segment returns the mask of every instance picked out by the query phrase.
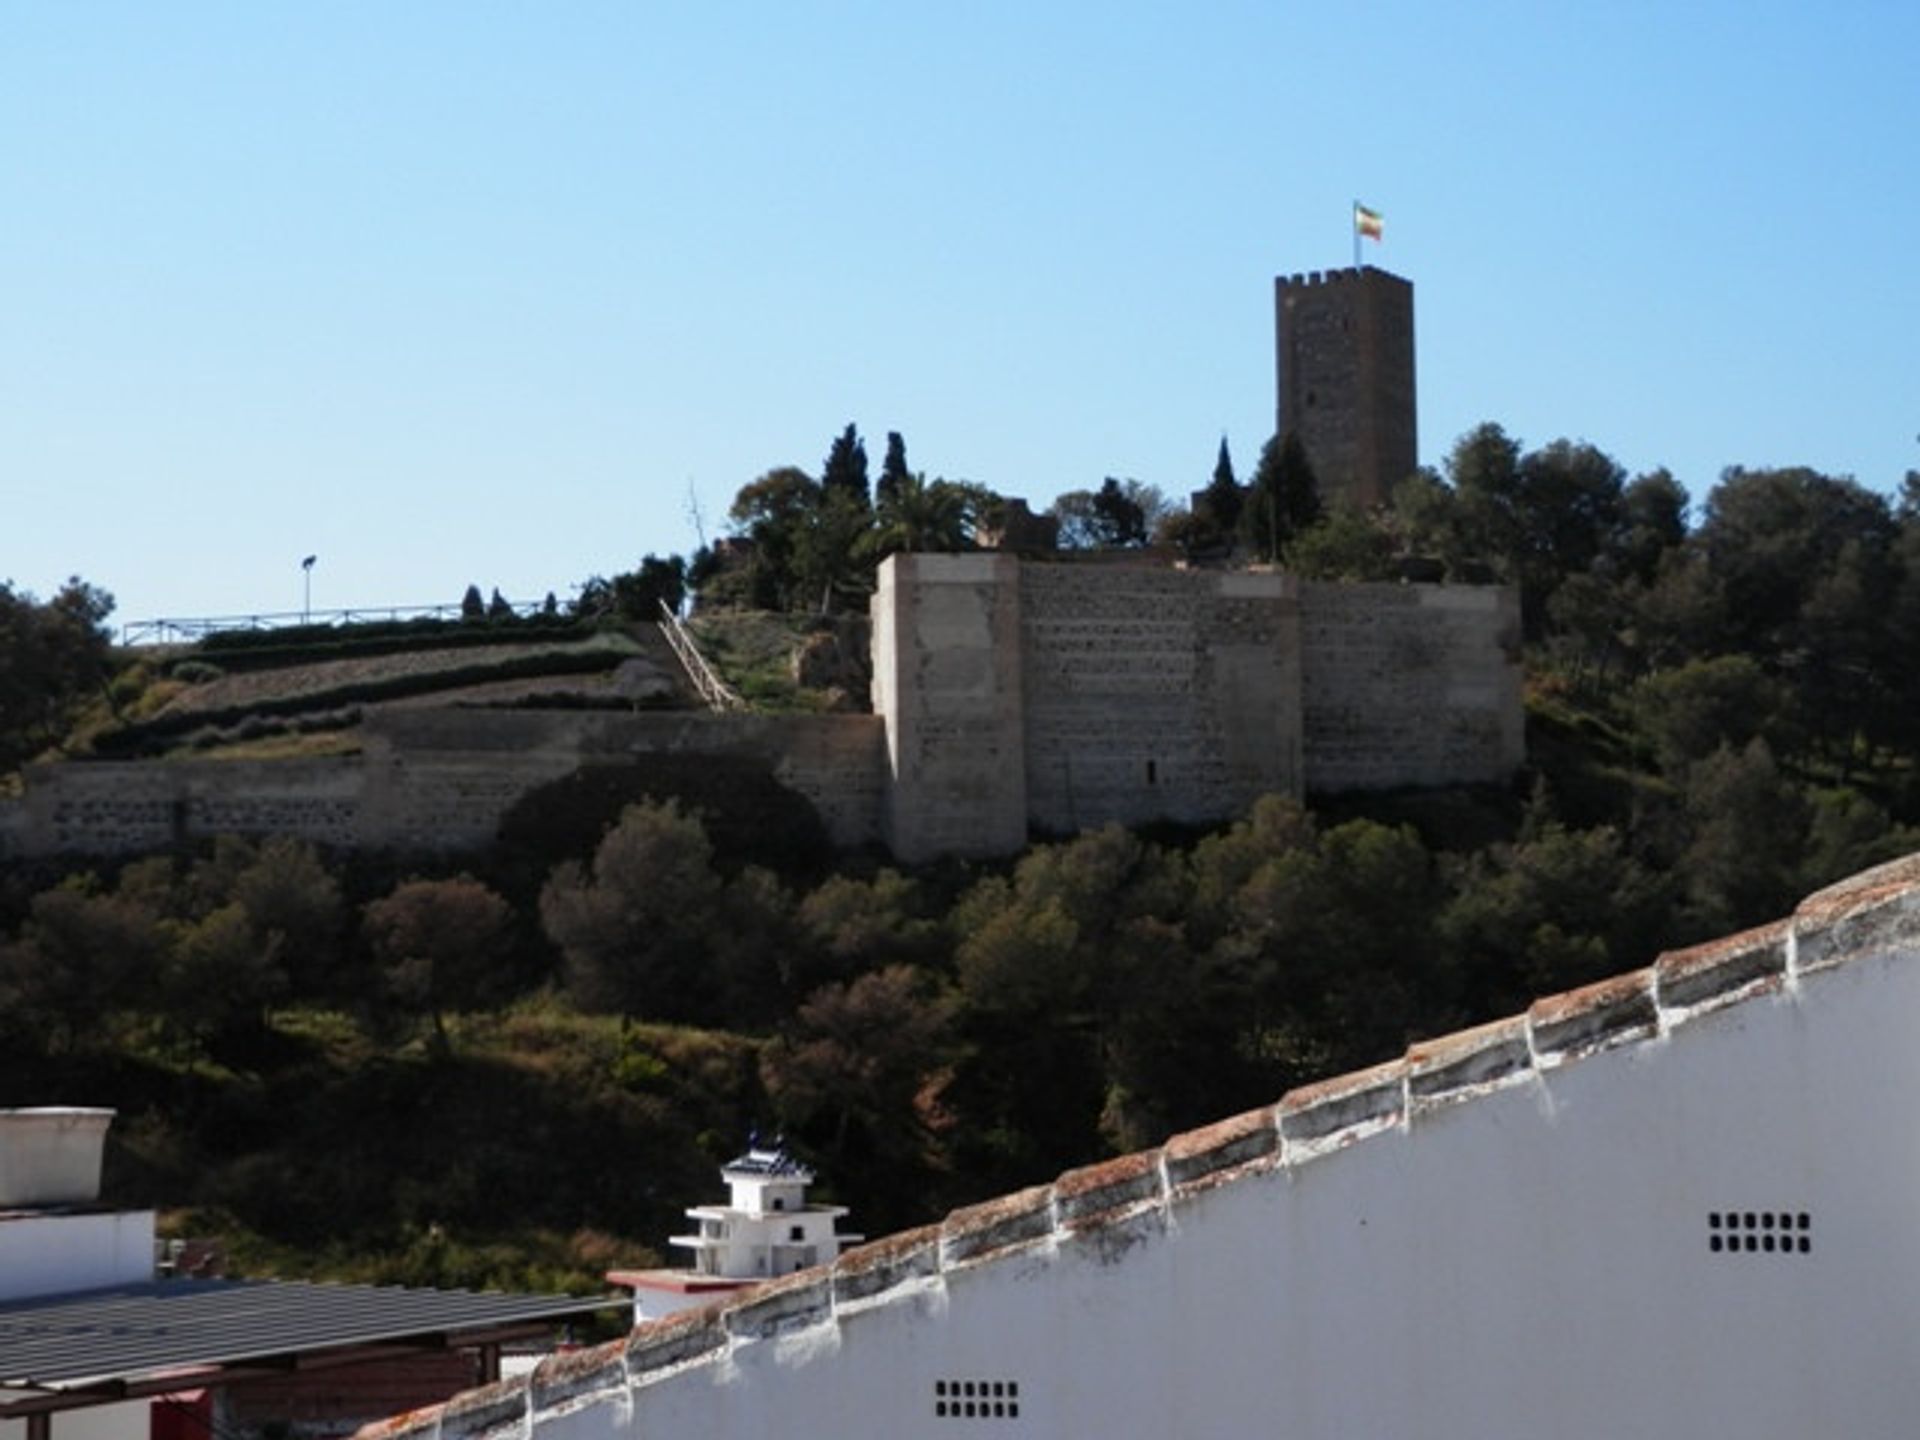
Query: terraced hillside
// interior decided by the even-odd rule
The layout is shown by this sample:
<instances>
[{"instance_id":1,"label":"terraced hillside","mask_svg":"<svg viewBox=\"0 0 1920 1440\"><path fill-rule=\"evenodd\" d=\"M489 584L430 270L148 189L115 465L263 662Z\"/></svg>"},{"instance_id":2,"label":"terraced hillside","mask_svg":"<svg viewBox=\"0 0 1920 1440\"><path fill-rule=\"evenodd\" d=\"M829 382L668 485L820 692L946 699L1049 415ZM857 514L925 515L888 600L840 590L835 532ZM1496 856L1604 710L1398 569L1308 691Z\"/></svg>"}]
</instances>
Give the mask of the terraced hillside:
<instances>
[{"instance_id":1,"label":"terraced hillside","mask_svg":"<svg viewBox=\"0 0 1920 1440\"><path fill-rule=\"evenodd\" d=\"M146 662L146 683L116 723L105 724L93 737L93 752L99 755L341 753L355 749L354 730L368 711L400 707L474 707L632 710L691 708L701 704L679 662L655 625L608 627L555 627L482 633L445 626L445 633L392 634L310 633L277 644L271 636L207 644Z\"/></svg>"}]
</instances>

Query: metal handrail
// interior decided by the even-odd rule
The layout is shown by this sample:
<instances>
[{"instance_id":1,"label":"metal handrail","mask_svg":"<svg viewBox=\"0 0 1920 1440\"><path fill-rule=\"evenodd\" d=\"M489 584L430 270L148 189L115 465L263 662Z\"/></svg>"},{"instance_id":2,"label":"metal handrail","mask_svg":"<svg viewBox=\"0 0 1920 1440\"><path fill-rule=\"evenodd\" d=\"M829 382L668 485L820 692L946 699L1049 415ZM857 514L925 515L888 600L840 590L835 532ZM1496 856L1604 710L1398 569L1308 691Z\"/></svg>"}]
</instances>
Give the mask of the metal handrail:
<instances>
[{"instance_id":1,"label":"metal handrail","mask_svg":"<svg viewBox=\"0 0 1920 1440\"><path fill-rule=\"evenodd\" d=\"M211 634L239 630L272 630L304 625L339 625L416 619L459 620L465 617L460 603L273 612L207 617L171 617L127 622L122 628L121 642L124 646L188 643ZM517 618L534 618L546 609L546 600L506 602Z\"/></svg>"},{"instance_id":2,"label":"metal handrail","mask_svg":"<svg viewBox=\"0 0 1920 1440\"><path fill-rule=\"evenodd\" d=\"M746 702L714 672L699 651L693 639L671 607L661 600L660 607L663 617L659 627L700 695L711 710L723 712L746 710Z\"/></svg>"}]
</instances>

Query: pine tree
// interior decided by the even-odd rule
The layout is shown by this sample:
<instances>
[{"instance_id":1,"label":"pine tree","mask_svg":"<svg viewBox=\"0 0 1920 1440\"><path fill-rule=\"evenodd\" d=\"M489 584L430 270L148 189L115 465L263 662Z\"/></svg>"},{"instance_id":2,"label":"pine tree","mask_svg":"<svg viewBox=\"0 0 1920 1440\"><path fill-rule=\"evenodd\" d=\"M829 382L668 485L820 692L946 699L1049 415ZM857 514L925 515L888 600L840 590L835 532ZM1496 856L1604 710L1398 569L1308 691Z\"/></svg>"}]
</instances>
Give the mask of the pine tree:
<instances>
[{"instance_id":1,"label":"pine tree","mask_svg":"<svg viewBox=\"0 0 1920 1440\"><path fill-rule=\"evenodd\" d=\"M822 496L829 499L836 494L846 494L862 511L871 507L868 475L868 461L863 442L857 434L856 426L851 421L833 443L824 464L821 479Z\"/></svg>"},{"instance_id":2,"label":"pine tree","mask_svg":"<svg viewBox=\"0 0 1920 1440\"><path fill-rule=\"evenodd\" d=\"M880 474L875 486L874 497L877 506L884 508L897 497L903 485L912 478L908 468L903 437L899 432L888 432L887 446Z\"/></svg>"},{"instance_id":3,"label":"pine tree","mask_svg":"<svg viewBox=\"0 0 1920 1440\"><path fill-rule=\"evenodd\" d=\"M1230 536L1238 526L1244 501L1244 493L1236 478L1227 440L1223 434L1211 482L1202 493L1200 507L1203 517L1224 534Z\"/></svg>"}]
</instances>

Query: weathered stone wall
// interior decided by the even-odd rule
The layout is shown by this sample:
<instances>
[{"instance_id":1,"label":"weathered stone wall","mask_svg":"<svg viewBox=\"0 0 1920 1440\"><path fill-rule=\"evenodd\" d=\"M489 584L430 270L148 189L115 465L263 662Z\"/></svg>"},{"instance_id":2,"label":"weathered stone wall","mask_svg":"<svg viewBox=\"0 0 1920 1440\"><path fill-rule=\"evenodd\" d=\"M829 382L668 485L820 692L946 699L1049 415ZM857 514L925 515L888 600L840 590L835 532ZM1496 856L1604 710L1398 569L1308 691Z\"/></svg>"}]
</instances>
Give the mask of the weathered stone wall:
<instances>
[{"instance_id":1,"label":"weathered stone wall","mask_svg":"<svg viewBox=\"0 0 1920 1440\"><path fill-rule=\"evenodd\" d=\"M872 609L874 644L873 707L886 726L887 786L882 837L896 856L911 863L944 855L998 855L1019 850L1027 839L1026 772L1023 751L1019 562L1009 555L896 555L882 565Z\"/></svg>"},{"instance_id":2,"label":"weathered stone wall","mask_svg":"<svg viewBox=\"0 0 1920 1440\"><path fill-rule=\"evenodd\" d=\"M0 828L0 855L61 853L122 854L162 849L187 838L217 834L288 834L331 845L347 846L360 842L359 816L363 771L357 759L339 758L283 761L113 762L52 764L30 768L11 824Z\"/></svg>"},{"instance_id":3,"label":"weathered stone wall","mask_svg":"<svg viewBox=\"0 0 1920 1440\"><path fill-rule=\"evenodd\" d=\"M876 717L860 715L757 717L688 712L621 714L598 712L484 711L409 709L379 715L369 724L368 766L380 779L368 789L368 842L401 849L471 848L491 842L508 807L530 790L585 765L617 765L644 757L669 759L695 779L698 768L726 756L764 766L770 778L812 803L833 843L850 847L873 842L879 831L883 733Z\"/></svg>"},{"instance_id":4,"label":"weathered stone wall","mask_svg":"<svg viewBox=\"0 0 1920 1440\"><path fill-rule=\"evenodd\" d=\"M1302 704L1306 790L1318 793L1505 780L1524 762L1518 592L1500 587L1315 583L1301 586Z\"/></svg>"},{"instance_id":5,"label":"weathered stone wall","mask_svg":"<svg viewBox=\"0 0 1920 1440\"><path fill-rule=\"evenodd\" d=\"M585 764L617 765L643 756L682 759L690 771L720 755L745 759L812 803L833 843L851 848L877 839L883 770L883 727L873 716L727 717L698 714L422 710L391 711L368 719L363 756L269 762L197 761L90 762L42 766L29 771L24 797L0 814L0 854L132 854L220 834L288 834L343 848L455 853L491 844L508 809L526 793Z\"/></svg>"},{"instance_id":6,"label":"weathered stone wall","mask_svg":"<svg viewBox=\"0 0 1920 1440\"><path fill-rule=\"evenodd\" d=\"M1030 825L1043 832L1068 833L1110 822L1211 823L1240 812L1263 792L1298 793L1300 783L1297 607L1291 582L1279 575L1188 571L1144 566L1029 564L1019 574L1027 809Z\"/></svg>"}]
</instances>

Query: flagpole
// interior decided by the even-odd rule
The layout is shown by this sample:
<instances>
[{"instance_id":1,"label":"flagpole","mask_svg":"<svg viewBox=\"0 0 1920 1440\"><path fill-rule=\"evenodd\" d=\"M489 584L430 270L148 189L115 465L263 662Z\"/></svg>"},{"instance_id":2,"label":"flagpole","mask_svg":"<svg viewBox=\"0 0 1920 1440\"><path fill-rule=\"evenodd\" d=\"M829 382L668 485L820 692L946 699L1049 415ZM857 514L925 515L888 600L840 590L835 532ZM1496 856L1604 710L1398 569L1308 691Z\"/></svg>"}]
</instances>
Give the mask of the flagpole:
<instances>
[{"instance_id":1,"label":"flagpole","mask_svg":"<svg viewBox=\"0 0 1920 1440\"><path fill-rule=\"evenodd\" d=\"M1352 231L1354 260L1354 269L1358 272L1361 267L1361 234L1359 222L1359 214L1360 202L1355 198L1350 211L1350 227Z\"/></svg>"}]
</instances>

